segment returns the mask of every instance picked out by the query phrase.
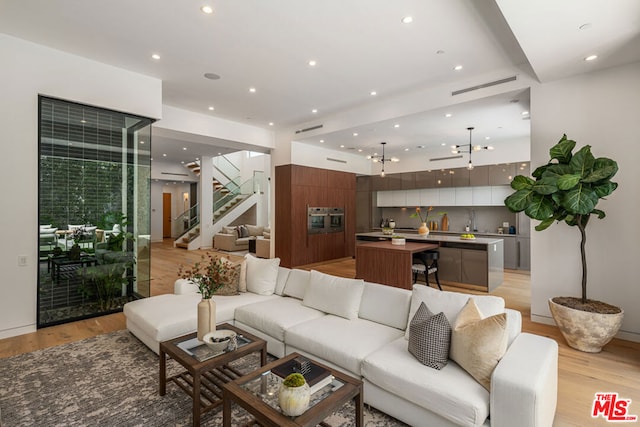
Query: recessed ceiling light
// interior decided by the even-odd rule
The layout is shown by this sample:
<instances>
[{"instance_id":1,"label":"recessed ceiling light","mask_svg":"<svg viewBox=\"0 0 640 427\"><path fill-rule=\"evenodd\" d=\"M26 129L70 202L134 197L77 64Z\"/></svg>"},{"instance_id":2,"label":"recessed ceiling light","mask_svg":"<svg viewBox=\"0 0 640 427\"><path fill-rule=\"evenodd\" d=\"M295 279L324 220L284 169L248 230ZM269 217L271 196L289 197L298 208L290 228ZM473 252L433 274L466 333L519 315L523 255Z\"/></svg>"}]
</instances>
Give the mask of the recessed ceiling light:
<instances>
[{"instance_id":1,"label":"recessed ceiling light","mask_svg":"<svg viewBox=\"0 0 640 427\"><path fill-rule=\"evenodd\" d=\"M324 139L322 139L318 142L323 143L325 142Z\"/></svg>"},{"instance_id":2,"label":"recessed ceiling light","mask_svg":"<svg viewBox=\"0 0 640 427\"><path fill-rule=\"evenodd\" d=\"M270 126L274 126L274 123L273 122L269 122L268 125Z\"/></svg>"},{"instance_id":3,"label":"recessed ceiling light","mask_svg":"<svg viewBox=\"0 0 640 427\"><path fill-rule=\"evenodd\" d=\"M442 142L444 143L441 143L441 146L446 146L446 143Z\"/></svg>"},{"instance_id":4,"label":"recessed ceiling light","mask_svg":"<svg viewBox=\"0 0 640 427\"><path fill-rule=\"evenodd\" d=\"M414 21L412 16L406 16L402 18L401 21L404 24L408 24Z\"/></svg>"},{"instance_id":5,"label":"recessed ceiling light","mask_svg":"<svg viewBox=\"0 0 640 427\"><path fill-rule=\"evenodd\" d=\"M355 132L353 134L354 138L356 136L358 136L358 134L359 133Z\"/></svg>"},{"instance_id":6,"label":"recessed ceiling light","mask_svg":"<svg viewBox=\"0 0 640 427\"><path fill-rule=\"evenodd\" d=\"M394 128L399 128L400 126L400 124L394 124Z\"/></svg>"},{"instance_id":7,"label":"recessed ceiling light","mask_svg":"<svg viewBox=\"0 0 640 427\"><path fill-rule=\"evenodd\" d=\"M182 161L181 160L181 164L184 164L186 162Z\"/></svg>"},{"instance_id":8,"label":"recessed ceiling light","mask_svg":"<svg viewBox=\"0 0 640 427\"><path fill-rule=\"evenodd\" d=\"M372 96L376 96L377 94L377 92L375 91L371 91L370 94Z\"/></svg>"},{"instance_id":9,"label":"recessed ceiling light","mask_svg":"<svg viewBox=\"0 0 640 427\"><path fill-rule=\"evenodd\" d=\"M309 59L308 64L311 67L315 67L317 65L317 61L315 60L310 60Z\"/></svg>"},{"instance_id":10,"label":"recessed ceiling light","mask_svg":"<svg viewBox=\"0 0 640 427\"><path fill-rule=\"evenodd\" d=\"M455 71L459 71L462 70L463 66L461 65L456 65L454 68Z\"/></svg>"},{"instance_id":11,"label":"recessed ceiling light","mask_svg":"<svg viewBox=\"0 0 640 427\"><path fill-rule=\"evenodd\" d=\"M520 114L524 116L529 114L529 112L528 111L524 111Z\"/></svg>"},{"instance_id":12,"label":"recessed ceiling light","mask_svg":"<svg viewBox=\"0 0 640 427\"><path fill-rule=\"evenodd\" d=\"M183 151L186 151L187 149L187 147L183 147Z\"/></svg>"},{"instance_id":13,"label":"recessed ceiling light","mask_svg":"<svg viewBox=\"0 0 640 427\"><path fill-rule=\"evenodd\" d=\"M362 152L363 150L362 149L358 149L358 152Z\"/></svg>"},{"instance_id":14,"label":"recessed ceiling light","mask_svg":"<svg viewBox=\"0 0 640 427\"><path fill-rule=\"evenodd\" d=\"M344 145L340 145L340 148L344 148L345 146Z\"/></svg>"},{"instance_id":15,"label":"recessed ceiling light","mask_svg":"<svg viewBox=\"0 0 640 427\"><path fill-rule=\"evenodd\" d=\"M598 58L598 56L594 54L592 55L590 55L584 58L585 61L592 61Z\"/></svg>"},{"instance_id":16,"label":"recessed ceiling light","mask_svg":"<svg viewBox=\"0 0 640 427\"><path fill-rule=\"evenodd\" d=\"M312 109L312 111L310 112L314 113L314 114L318 112L318 110L316 109Z\"/></svg>"},{"instance_id":17,"label":"recessed ceiling light","mask_svg":"<svg viewBox=\"0 0 640 427\"><path fill-rule=\"evenodd\" d=\"M405 148L404 150L405 152L409 151L409 148Z\"/></svg>"},{"instance_id":18,"label":"recessed ceiling light","mask_svg":"<svg viewBox=\"0 0 640 427\"><path fill-rule=\"evenodd\" d=\"M492 138L490 136L486 136L485 139L485 140L489 140Z\"/></svg>"},{"instance_id":19,"label":"recessed ceiling light","mask_svg":"<svg viewBox=\"0 0 640 427\"><path fill-rule=\"evenodd\" d=\"M152 54L152 59L157 60L161 59L160 58L160 55L158 54Z\"/></svg>"},{"instance_id":20,"label":"recessed ceiling light","mask_svg":"<svg viewBox=\"0 0 640 427\"><path fill-rule=\"evenodd\" d=\"M256 92L256 88L254 87L250 87L249 90L250 93L254 93Z\"/></svg>"},{"instance_id":21,"label":"recessed ceiling light","mask_svg":"<svg viewBox=\"0 0 640 427\"><path fill-rule=\"evenodd\" d=\"M213 12L213 8L210 6L209 6L206 5L201 7L201 11L206 14L212 14Z\"/></svg>"},{"instance_id":22,"label":"recessed ceiling light","mask_svg":"<svg viewBox=\"0 0 640 427\"><path fill-rule=\"evenodd\" d=\"M204 77L211 80L217 80L221 78L220 75L216 75L218 74L208 72L204 74Z\"/></svg>"},{"instance_id":23,"label":"recessed ceiling light","mask_svg":"<svg viewBox=\"0 0 640 427\"><path fill-rule=\"evenodd\" d=\"M163 153L163 157L166 157L168 155L165 153Z\"/></svg>"},{"instance_id":24,"label":"recessed ceiling light","mask_svg":"<svg viewBox=\"0 0 640 427\"><path fill-rule=\"evenodd\" d=\"M446 112L445 117L448 118L452 117L452 114L451 113L447 113Z\"/></svg>"},{"instance_id":25,"label":"recessed ceiling light","mask_svg":"<svg viewBox=\"0 0 640 427\"><path fill-rule=\"evenodd\" d=\"M208 108L211 112L212 111L215 109L213 106L209 106Z\"/></svg>"},{"instance_id":26,"label":"recessed ceiling light","mask_svg":"<svg viewBox=\"0 0 640 427\"><path fill-rule=\"evenodd\" d=\"M423 149L426 147L423 145L418 145L417 148L419 149Z\"/></svg>"}]
</instances>

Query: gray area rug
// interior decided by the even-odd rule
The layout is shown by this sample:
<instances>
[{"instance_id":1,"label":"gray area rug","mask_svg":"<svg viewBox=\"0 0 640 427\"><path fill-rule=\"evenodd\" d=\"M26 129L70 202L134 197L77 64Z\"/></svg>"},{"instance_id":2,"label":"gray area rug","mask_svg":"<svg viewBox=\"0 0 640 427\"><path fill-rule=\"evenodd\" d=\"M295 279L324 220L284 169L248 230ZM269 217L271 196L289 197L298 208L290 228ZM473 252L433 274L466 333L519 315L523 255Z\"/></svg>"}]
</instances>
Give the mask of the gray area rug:
<instances>
[{"instance_id":1,"label":"gray area rug","mask_svg":"<svg viewBox=\"0 0 640 427\"><path fill-rule=\"evenodd\" d=\"M127 331L118 331L80 341L37 351L0 360L0 423L1 427L33 426L191 426L191 399L174 384L168 384L166 396L158 396L158 356ZM372 408L365 408L365 426L403 426L400 422ZM326 420L332 426L354 426L353 407L350 402ZM204 414L201 426L222 426L222 412L221 407ZM259 365L258 356L250 355L238 361L236 367L245 373ZM241 408L234 406L233 425L249 422L249 417ZM179 372L179 366L172 361L168 361L168 373Z\"/></svg>"}]
</instances>

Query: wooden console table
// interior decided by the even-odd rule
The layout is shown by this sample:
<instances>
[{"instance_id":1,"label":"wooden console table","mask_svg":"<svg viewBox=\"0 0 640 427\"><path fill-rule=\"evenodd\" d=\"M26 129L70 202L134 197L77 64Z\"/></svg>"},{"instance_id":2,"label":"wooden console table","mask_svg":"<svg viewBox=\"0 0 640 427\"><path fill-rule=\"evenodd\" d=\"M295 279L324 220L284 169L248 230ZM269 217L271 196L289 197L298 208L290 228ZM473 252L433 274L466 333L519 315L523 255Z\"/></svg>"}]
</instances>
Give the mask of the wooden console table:
<instances>
[{"instance_id":1,"label":"wooden console table","mask_svg":"<svg viewBox=\"0 0 640 427\"><path fill-rule=\"evenodd\" d=\"M440 246L435 243L426 243L408 242L404 245L393 245L390 240L373 242L365 243L356 245L356 278L361 278L368 282L379 283L411 290L413 285L412 262L413 254L419 252L436 249Z\"/></svg>"}]
</instances>

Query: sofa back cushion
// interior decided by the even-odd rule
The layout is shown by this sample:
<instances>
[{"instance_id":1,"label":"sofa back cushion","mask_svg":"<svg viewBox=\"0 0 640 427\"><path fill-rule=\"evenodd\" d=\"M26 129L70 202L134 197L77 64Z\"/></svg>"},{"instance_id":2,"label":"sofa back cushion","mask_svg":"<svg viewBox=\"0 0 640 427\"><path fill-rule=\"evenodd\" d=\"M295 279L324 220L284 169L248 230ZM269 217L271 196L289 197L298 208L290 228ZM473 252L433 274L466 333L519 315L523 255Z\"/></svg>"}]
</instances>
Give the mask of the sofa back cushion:
<instances>
[{"instance_id":1,"label":"sofa back cushion","mask_svg":"<svg viewBox=\"0 0 640 427\"><path fill-rule=\"evenodd\" d=\"M272 295L275 291L278 275L278 269L280 261L280 258L266 259L257 258L249 254L245 257L246 261L247 287L247 291L262 295Z\"/></svg>"},{"instance_id":2,"label":"sofa back cushion","mask_svg":"<svg viewBox=\"0 0 640 427\"><path fill-rule=\"evenodd\" d=\"M311 272L299 269L292 269L289 274L283 293L283 295L292 297L303 300L309 284Z\"/></svg>"},{"instance_id":3,"label":"sofa back cushion","mask_svg":"<svg viewBox=\"0 0 640 427\"><path fill-rule=\"evenodd\" d=\"M365 282L359 310L359 318L368 320L402 330L406 329L408 316L411 300L412 292L407 290L368 282Z\"/></svg>"},{"instance_id":4,"label":"sofa back cushion","mask_svg":"<svg viewBox=\"0 0 640 427\"><path fill-rule=\"evenodd\" d=\"M289 274L291 270L288 268L279 266L278 269L278 275L276 283L276 287L274 293L277 295L282 296L286 283Z\"/></svg>"},{"instance_id":5,"label":"sofa back cushion","mask_svg":"<svg viewBox=\"0 0 640 427\"><path fill-rule=\"evenodd\" d=\"M232 226L228 226L226 227L222 227L222 228L221 232L224 234L229 234L233 235L237 237L237 228Z\"/></svg>"},{"instance_id":6,"label":"sofa back cushion","mask_svg":"<svg viewBox=\"0 0 640 427\"><path fill-rule=\"evenodd\" d=\"M307 290L304 296L303 305L334 315L349 319L354 319L358 317L358 313L364 286L364 281L360 279L350 279L338 277L322 273L312 270L310 274L310 278Z\"/></svg>"},{"instance_id":7,"label":"sofa back cushion","mask_svg":"<svg viewBox=\"0 0 640 427\"><path fill-rule=\"evenodd\" d=\"M505 308L504 301L502 298L488 295L471 295L454 292L442 291L438 290L422 285L414 285L411 300L411 305L408 320L412 318L419 307L421 302L424 302L430 311L435 314L443 312L451 325L455 324L458 315L467 302L469 298L473 298L477 306L483 314L488 317L497 314L503 313ZM408 328L404 337L408 339Z\"/></svg>"},{"instance_id":8,"label":"sofa back cushion","mask_svg":"<svg viewBox=\"0 0 640 427\"><path fill-rule=\"evenodd\" d=\"M246 224L246 229L248 230L249 236L262 236L262 235L264 228L263 226L251 225Z\"/></svg>"}]
</instances>

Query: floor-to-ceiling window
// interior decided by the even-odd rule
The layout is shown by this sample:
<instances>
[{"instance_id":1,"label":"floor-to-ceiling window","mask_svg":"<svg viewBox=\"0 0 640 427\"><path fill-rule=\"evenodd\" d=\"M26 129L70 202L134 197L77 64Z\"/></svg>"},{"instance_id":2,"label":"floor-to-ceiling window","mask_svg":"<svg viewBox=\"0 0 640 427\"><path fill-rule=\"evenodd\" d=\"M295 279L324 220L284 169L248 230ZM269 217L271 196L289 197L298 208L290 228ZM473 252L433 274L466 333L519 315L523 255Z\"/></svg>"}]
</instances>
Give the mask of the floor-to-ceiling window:
<instances>
[{"instance_id":1,"label":"floor-to-ceiling window","mask_svg":"<svg viewBox=\"0 0 640 427\"><path fill-rule=\"evenodd\" d=\"M151 119L133 115L41 96L39 100L39 257L38 294L38 327L46 326L121 310L124 303L135 298L149 296L150 264L150 171Z\"/></svg>"}]
</instances>

